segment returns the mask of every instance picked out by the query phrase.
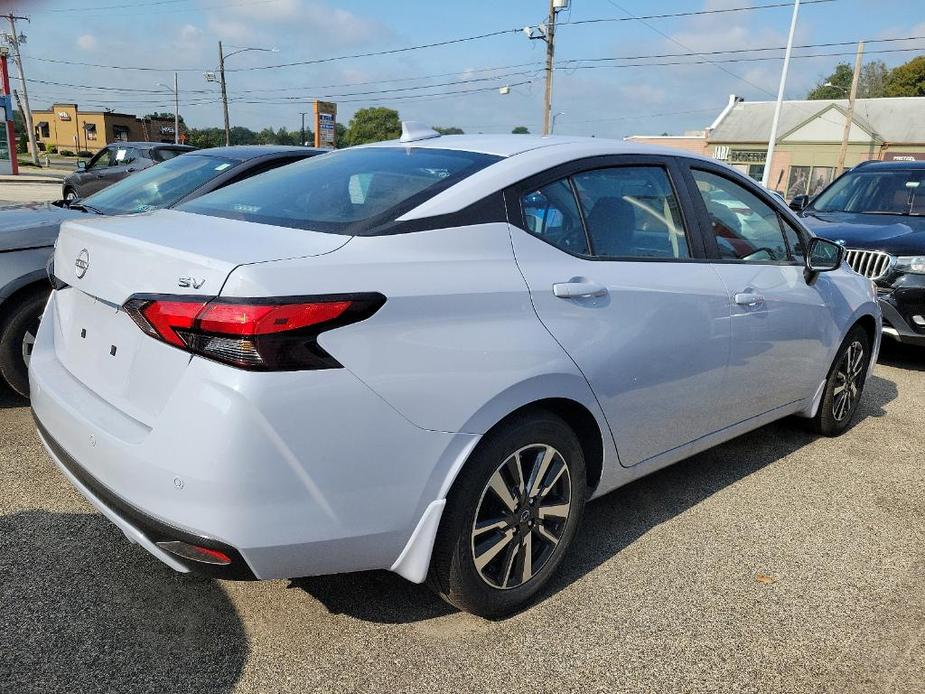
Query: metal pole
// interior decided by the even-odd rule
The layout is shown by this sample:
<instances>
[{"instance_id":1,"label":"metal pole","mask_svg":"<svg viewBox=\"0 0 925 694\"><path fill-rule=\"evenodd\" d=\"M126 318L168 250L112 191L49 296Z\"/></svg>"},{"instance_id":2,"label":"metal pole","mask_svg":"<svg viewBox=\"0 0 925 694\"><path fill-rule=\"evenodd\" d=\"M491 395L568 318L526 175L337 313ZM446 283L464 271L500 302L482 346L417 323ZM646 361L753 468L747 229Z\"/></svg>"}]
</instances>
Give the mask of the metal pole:
<instances>
[{"instance_id":1,"label":"metal pole","mask_svg":"<svg viewBox=\"0 0 925 694\"><path fill-rule=\"evenodd\" d=\"M858 45L852 82L849 97L848 110L834 176L837 177L843 172L851 128L853 121L855 102L862 66L864 43L862 40Z\"/></svg>"},{"instance_id":2,"label":"metal pole","mask_svg":"<svg viewBox=\"0 0 925 694\"><path fill-rule=\"evenodd\" d=\"M782 107L794 37L798 16L800 0L795 0L791 23L781 76L777 100L774 112L764 170L762 178L762 185L767 187L770 179L772 165L778 130L780 115Z\"/></svg>"},{"instance_id":3,"label":"metal pole","mask_svg":"<svg viewBox=\"0 0 925 694\"><path fill-rule=\"evenodd\" d=\"M225 78L223 49L221 40L218 42L219 50L219 62L220 82L222 97L224 113L225 145L230 146L230 125L228 107L228 102Z\"/></svg>"},{"instance_id":4,"label":"metal pole","mask_svg":"<svg viewBox=\"0 0 925 694\"><path fill-rule=\"evenodd\" d=\"M305 145L305 118L306 112L300 112L301 118L301 128L300 141L300 145Z\"/></svg>"},{"instance_id":5,"label":"metal pole","mask_svg":"<svg viewBox=\"0 0 925 694\"><path fill-rule=\"evenodd\" d=\"M6 126L6 135L8 142L12 175L18 175L19 171L18 166L18 160L17 145L13 120L12 107L12 100L8 98L10 112L6 114L7 119ZM3 95L9 97L11 94L10 84L8 74L8 65L7 54L5 50L0 54L0 80L2 80Z\"/></svg>"},{"instance_id":6,"label":"metal pole","mask_svg":"<svg viewBox=\"0 0 925 694\"><path fill-rule=\"evenodd\" d=\"M11 28L11 46L13 50L14 59L17 65L21 81L22 94L24 123L28 140L30 146L32 161L37 167L38 163L37 146L35 140L34 127L31 110L29 102L26 78L25 78L19 46L19 38L16 32L15 19L24 19L28 21L28 18L15 16L11 13L7 15Z\"/></svg>"},{"instance_id":7,"label":"metal pole","mask_svg":"<svg viewBox=\"0 0 925 694\"><path fill-rule=\"evenodd\" d=\"M550 135L550 130L551 105L552 93L554 50L554 41L556 17L556 10L554 4L554 0L550 0L546 31L546 65L545 69L546 75L544 102L543 129L543 135Z\"/></svg>"},{"instance_id":8,"label":"metal pole","mask_svg":"<svg viewBox=\"0 0 925 694\"><path fill-rule=\"evenodd\" d=\"M175 144L179 144L179 103L178 80L178 73L175 72L174 88L175 96Z\"/></svg>"}]
</instances>

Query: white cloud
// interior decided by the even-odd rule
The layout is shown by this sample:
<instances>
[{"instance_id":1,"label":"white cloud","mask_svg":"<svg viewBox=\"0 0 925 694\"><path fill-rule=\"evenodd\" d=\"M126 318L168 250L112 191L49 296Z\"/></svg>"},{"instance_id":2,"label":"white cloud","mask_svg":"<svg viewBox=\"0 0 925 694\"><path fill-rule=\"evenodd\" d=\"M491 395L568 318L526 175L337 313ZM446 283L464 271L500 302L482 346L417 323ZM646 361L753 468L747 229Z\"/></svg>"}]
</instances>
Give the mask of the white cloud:
<instances>
[{"instance_id":1,"label":"white cloud","mask_svg":"<svg viewBox=\"0 0 925 694\"><path fill-rule=\"evenodd\" d=\"M76 41L77 47L84 51L91 52L96 50L98 46L98 42L95 36L91 34L83 34L78 37Z\"/></svg>"}]
</instances>

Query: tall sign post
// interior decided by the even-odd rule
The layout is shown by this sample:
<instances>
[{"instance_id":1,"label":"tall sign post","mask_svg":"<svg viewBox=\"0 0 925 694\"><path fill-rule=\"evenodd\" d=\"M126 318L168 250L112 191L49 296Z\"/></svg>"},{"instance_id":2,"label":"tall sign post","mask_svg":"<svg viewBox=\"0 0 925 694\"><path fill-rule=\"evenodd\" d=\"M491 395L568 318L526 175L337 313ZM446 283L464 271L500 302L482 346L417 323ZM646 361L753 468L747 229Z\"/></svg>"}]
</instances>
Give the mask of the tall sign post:
<instances>
[{"instance_id":1,"label":"tall sign post","mask_svg":"<svg viewBox=\"0 0 925 694\"><path fill-rule=\"evenodd\" d=\"M314 104L315 142L315 147L332 149L336 147L336 103L315 100Z\"/></svg>"},{"instance_id":2,"label":"tall sign post","mask_svg":"<svg viewBox=\"0 0 925 694\"><path fill-rule=\"evenodd\" d=\"M0 47L0 86L2 86L2 95L0 95L0 121L3 122L10 169L12 175L19 175L17 152L17 147L13 117L13 112L8 69L8 47ZM5 161L1 161L0 165L5 169ZM0 160L7 158L0 155Z\"/></svg>"}]
</instances>

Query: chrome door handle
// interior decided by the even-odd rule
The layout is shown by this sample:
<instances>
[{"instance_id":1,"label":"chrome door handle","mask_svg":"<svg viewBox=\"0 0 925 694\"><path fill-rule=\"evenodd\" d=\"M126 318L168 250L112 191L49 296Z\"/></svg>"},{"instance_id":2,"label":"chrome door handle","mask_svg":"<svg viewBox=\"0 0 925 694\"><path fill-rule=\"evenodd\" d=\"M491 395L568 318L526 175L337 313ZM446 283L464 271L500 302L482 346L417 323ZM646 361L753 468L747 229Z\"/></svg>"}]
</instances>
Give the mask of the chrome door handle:
<instances>
[{"instance_id":1,"label":"chrome door handle","mask_svg":"<svg viewBox=\"0 0 925 694\"><path fill-rule=\"evenodd\" d=\"M596 283L592 282L568 281L570 282L556 283L553 286L553 292L556 297L563 298L583 298L604 296L608 293L605 287Z\"/></svg>"},{"instance_id":2,"label":"chrome door handle","mask_svg":"<svg viewBox=\"0 0 925 694\"><path fill-rule=\"evenodd\" d=\"M764 302L764 298L762 295L750 292L742 292L740 293L736 293L733 298L735 305L752 306L758 305Z\"/></svg>"}]
</instances>

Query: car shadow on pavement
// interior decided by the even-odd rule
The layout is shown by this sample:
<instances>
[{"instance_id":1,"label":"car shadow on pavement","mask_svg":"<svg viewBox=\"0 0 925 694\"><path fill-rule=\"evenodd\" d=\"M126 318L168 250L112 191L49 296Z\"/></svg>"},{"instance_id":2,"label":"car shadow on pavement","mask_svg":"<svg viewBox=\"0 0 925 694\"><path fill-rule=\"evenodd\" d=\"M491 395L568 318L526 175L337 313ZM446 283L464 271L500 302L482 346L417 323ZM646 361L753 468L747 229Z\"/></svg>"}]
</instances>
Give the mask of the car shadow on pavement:
<instances>
[{"instance_id":1,"label":"car shadow on pavement","mask_svg":"<svg viewBox=\"0 0 925 694\"><path fill-rule=\"evenodd\" d=\"M884 338L879 355L878 364L908 370L925 371L925 346L918 346L901 343Z\"/></svg>"},{"instance_id":2,"label":"car shadow on pavement","mask_svg":"<svg viewBox=\"0 0 925 694\"><path fill-rule=\"evenodd\" d=\"M590 503L569 555L556 576L534 602L545 600L565 588L613 557L653 528L673 518L734 483L810 444L818 438L801 420L790 418L766 426L631 483ZM422 585L414 585L389 572L377 571L354 574L294 579L290 587L303 589L317 599L331 612L373 622L396 623L416 622L442 616L456 611ZM873 375L868 382L853 427L868 417L884 417L886 405L898 396L895 382Z\"/></svg>"},{"instance_id":3,"label":"car shadow on pavement","mask_svg":"<svg viewBox=\"0 0 925 694\"><path fill-rule=\"evenodd\" d=\"M0 381L0 409L25 407L29 405L29 400L19 395L13 391L4 383Z\"/></svg>"},{"instance_id":4,"label":"car shadow on pavement","mask_svg":"<svg viewBox=\"0 0 925 694\"><path fill-rule=\"evenodd\" d=\"M0 517L0 669L3 691L22 693L159 692L230 692L238 680L250 649L239 617L219 582L177 573L153 560L143 549L129 544L118 530L101 515L26 511Z\"/></svg>"}]
</instances>

